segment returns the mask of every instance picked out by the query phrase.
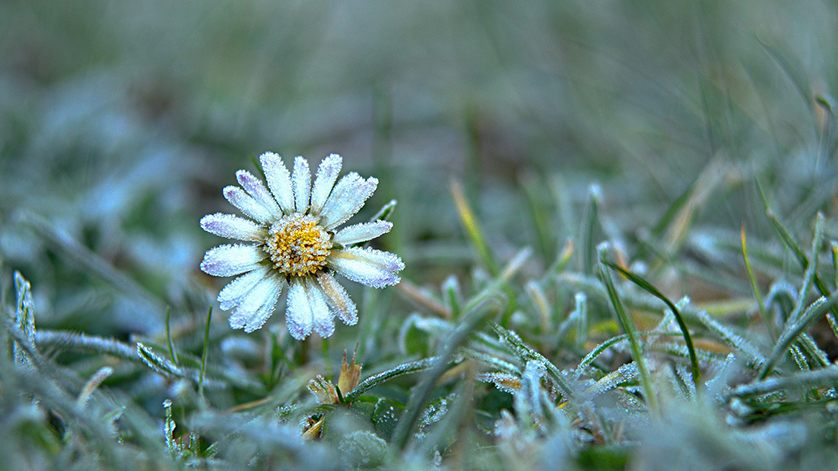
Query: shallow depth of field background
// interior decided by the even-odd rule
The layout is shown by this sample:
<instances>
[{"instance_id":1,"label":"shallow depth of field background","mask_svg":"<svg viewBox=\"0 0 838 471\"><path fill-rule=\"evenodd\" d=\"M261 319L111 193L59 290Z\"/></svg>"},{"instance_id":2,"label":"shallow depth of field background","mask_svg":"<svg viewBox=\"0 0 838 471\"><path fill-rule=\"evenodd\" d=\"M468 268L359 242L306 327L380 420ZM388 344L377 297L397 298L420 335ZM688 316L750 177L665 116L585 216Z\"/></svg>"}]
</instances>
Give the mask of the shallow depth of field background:
<instances>
[{"instance_id":1,"label":"shallow depth of field background","mask_svg":"<svg viewBox=\"0 0 838 471\"><path fill-rule=\"evenodd\" d=\"M220 195L238 168L254 171L253 158L270 149L289 159L302 154L314 165L331 152L344 156L344 170L379 177L380 186L357 220L368 218L391 199L398 199L393 230L375 243L402 256L405 280L438 296L440 283L454 274L469 294L482 265L463 228L450 192L451 181L461 182L493 254L501 265L525 245L534 249L522 276L535 277L553 265L568 238L582 251L586 208L594 184L601 192L601 225L591 236L593 245L606 240L629 260L652 268L650 280L670 297L711 304L751 297L738 246L740 227L765 254L762 288L781 278L797 284L802 271L771 230L757 187L758 180L774 211L808 249L816 212L826 213L826 241L837 231L832 216L838 172L833 98L838 77L838 6L826 1L620 1L588 0L290 1L193 0L107 1L6 0L0 3L0 282L5 305L14 307L13 271L18 270L32 283L37 329L74 331L129 342L139 336L162 339L166 306L171 306L172 323L183 330L179 348L200 355L206 312L224 281L201 274L197 266L206 249L224 242L197 227L201 215L235 211ZM370 293L353 284L348 290L361 308L361 326L339 325L330 345L331 367L358 342L372 371L432 352L436 343L402 356L387 344L410 313L427 314L399 289ZM214 313L209 363L220 361L222 340L238 337L257 353L283 330L283 302L264 330L247 336L229 330L224 312ZM110 381L159 424L163 419L162 400L178 394L158 378L135 385L136 375ZM283 339L286 354L307 360L307 375L326 374L319 340L313 340L303 356L290 339ZM49 357L86 378L107 361L72 353L54 353ZM211 405L221 411L258 399L257 395L208 393ZM666 213L686 194L692 206L682 234ZM744 330L756 324L754 306L745 304L730 321ZM89 267L101 261L130 281L128 288ZM381 331L364 322L365 304L385 313ZM559 319L573 309L572 298L551 299ZM55 456L36 447L27 463L47 462ZM404 380L392 400L404 400L413 380ZM177 419L188 422L194 404L176 408ZM574 255L568 270L581 270L583 257ZM81 453L60 458L69 463L87 460ZM523 315L534 308L518 293ZM2 413L12 417L11 400Z\"/></svg>"}]
</instances>

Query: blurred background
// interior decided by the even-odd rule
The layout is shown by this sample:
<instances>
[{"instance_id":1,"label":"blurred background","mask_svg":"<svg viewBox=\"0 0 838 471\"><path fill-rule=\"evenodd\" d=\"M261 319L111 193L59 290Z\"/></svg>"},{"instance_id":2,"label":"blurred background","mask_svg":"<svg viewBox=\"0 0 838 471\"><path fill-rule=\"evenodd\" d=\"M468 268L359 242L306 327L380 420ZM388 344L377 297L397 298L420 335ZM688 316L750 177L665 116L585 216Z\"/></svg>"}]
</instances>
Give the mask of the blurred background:
<instances>
[{"instance_id":1,"label":"blurred background","mask_svg":"<svg viewBox=\"0 0 838 471\"><path fill-rule=\"evenodd\" d=\"M223 281L202 275L197 268L204 251L222 241L198 229L202 214L233 211L220 194L239 168L254 170L253 158L270 149L289 159L300 153L315 163L333 151L344 156L344 170L377 176L382 184L359 218L369 217L390 199L397 199L396 229L380 243L406 258L406 277L421 285L434 284L472 261L448 188L452 178L462 181L494 251L503 259L523 245L536 247L540 264L550 265L567 238L577 238L590 185L599 184L612 234L631 258L678 198L689 196L695 205L693 226L736 233L744 222L754 238L769 234L754 181L760 180L782 216L804 228L817 210L826 208L835 189L833 100L831 95L838 71L838 6L832 2L619 0L248 1L3 0L0 4L0 254L7 269L19 269L34 283L39 325L115 335L157 330L163 317L160 301L188 311L194 293L208 292L207 304ZM111 267L128 276L114 283Z\"/></svg>"}]
</instances>

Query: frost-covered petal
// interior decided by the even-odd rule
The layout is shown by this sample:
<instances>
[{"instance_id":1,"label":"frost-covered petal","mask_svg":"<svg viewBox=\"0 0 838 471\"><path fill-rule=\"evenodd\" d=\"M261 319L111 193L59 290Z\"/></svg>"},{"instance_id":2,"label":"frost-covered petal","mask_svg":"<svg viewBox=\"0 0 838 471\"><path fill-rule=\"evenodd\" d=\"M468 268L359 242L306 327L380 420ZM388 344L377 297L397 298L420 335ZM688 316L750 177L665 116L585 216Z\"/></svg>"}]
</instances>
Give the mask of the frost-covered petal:
<instances>
[{"instance_id":1,"label":"frost-covered petal","mask_svg":"<svg viewBox=\"0 0 838 471\"><path fill-rule=\"evenodd\" d=\"M365 201L372 195L379 181L373 177L365 180L353 172L340 179L328 198L321 212L321 225L327 230L331 230L351 218L363 206Z\"/></svg>"},{"instance_id":2,"label":"frost-covered petal","mask_svg":"<svg viewBox=\"0 0 838 471\"><path fill-rule=\"evenodd\" d=\"M241 303L242 300L261 279L267 276L270 268L266 266L261 267L235 278L222 289L217 298L221 309L227 311L236 305Z\"/></svg>"},{"instance_id":3,"label":"frost-covered petal","mask_svg":"<svg viewBox=\"0 0 838 471\"><path fill-rule=\"evenodd\" d=\"M236 244L226 244L211 249L206 252L203 260L200 266L201 270L210 275L222 277L234 276L254 269L258 267L260 261L267 257L266 253L258 247L252 245Z\"/></svg>"},{"instance_id":4,"label":"frost-covered petal","mask_svg":"<svg viewBox=\"0 0 838 471\"><path fill-rule=\"evenodd\" d=\"M391 230L393 225L390 221L378 221L361 223L345 227L335 234L332 240L335 243L345 246L374 239Z\"/></svg>"},{"instance_id":5,"label":"frost-covered petal","mask_svg":"<svg viewBox=\"0 0 838 471\"><path fill-rule=\"evenodd\" d=\"M341 249L332 251L331 256L345 259L361 261L378 267L387 271L396 272L404 269L404 264L398 256L392 253L367 247L367 248L354 247L352 248Z\"/></svg>"},{"instance_id":6,"label":"frost-covered petal","mask_svg":"<svg viewBox=\"0 0 838 471\"><path fill-rule=\"evenodd\" d=\"M246 215L260 223L264 224L272 219L270 211L239 187L233 186L228 186L223 189L223 196L234 206L240 210Z\"/></svg>"},{"instance_id":7,"label":"frost-covered petal","mask_svg":"<svg viewBox=\"0 0 838 471\"><path fill-rule=\"evenodd\" d=\"M306 292L312 312L314 323L314 329L322 338L326 338L332 335L335 329L334 319L335 315L334 311L330 309L327 303L326 297L319 284L310 278L307 278L305 284Z\"/></svg>"},{"instance_id":8,"label":"frost-covered petal","mask_svg":"<svg viewBox=\"0 0 838 471\"><path fill-rule=\"evenodd\" d=\"M276 201L264 185L261 180L257 178L249 172L245 170L240 170L236 172L236 179L242 187L255 201L261 205L275 218L280 217L282 213Z\"/></svg>"},{"instance_id":9,"label":"frost-covered petal","mask_svg":"<svg viewBox=\"0 0 838 471\"><path fill-rule=\"evenodd\" d=\"M349 325L355 325L358 321L356 305L351 299L345 290L332 275L326 272L323 272L316 278L326 297L327 301L343 322Z\"/></svg>"},{"instance_id":10,"label":"frost-covered petal","mask_svg":"<svg viewBox=\"0 0 838 471\"><path fill-rule=\"evenodd\" d=\"M261 165L267 181L268 186L278 204L285 214L289 214L294 211L294 197L289 172L279 155L272 152L265 152L260 157Z\"/></svg>"},{"instance_id":11,"label":"frost-covered petal","mask_svg":"<svg viewBox=\"0 0 838 471\"><path fill-rule=\"evenodd\" d=\"M349 248L340 250L333 250L327 260L329 266L342 275L351 280L371 287L380 288L399 283L400 277L394 273L404 268L404 264L399 257L391 253L369 248Z\"/></svg>"},{"instance_id":12,"label":"frost-covered petal","mask_svg":"<svg viewBox=\"0 0 838 471\"><path fill-rule=\"evenodd\" d=\"M204 216L200 221L200 225L202 229L210 233L226 238L247 241L259 241L264 240L265 234L265 230L250 220L242 218L230 214L216 213L215 214Z\"/></svg>"},{"instance_id":13,"label":"frost-covered petal","mask_svg":"<svg viewBox=\"0 0 838 471\"><path fill-rule=\"evenodd\" d=\"M294 338L298 340L304 340L311 332L314 325L314 321L312 312L303 282L300 278L293 278L290 283L287 295L286 322L289 331Z\"/></svg>"},{"instance_id":14,"label":"frost-covered petal","mask_svg":"<svg viewBox=\"0 0 838 471\"><path fill-rule=\"evenodd\" d=\"M311 194L310 208L309 212L313 215L318 215L322 209L336 181L342 165L342 157L336 154L330 154L319 165L312 189Z\"/></svg>"},{"instance_id":15,"label":"frost-covered petal","mask_svg":"<svg viewBox=\"0 0 838 471\"><path fill-rule=\"evenodd\" d=\"M311 176L307 160L300 156L295 158L294 169L292 179L293 190L295 201L295 211L301 213L305 213L309 207L311 184Z\"/></svg>"},{"instance_id":16,"label":"frost-covered petal","mask_svg":"<svg viewBox=\"0 0 838 471\"><path fill-rule=\"evenodd\" d=\"M344 215L346 211L342 203L346 198L346 194L363 185L365 181L357 172L350 172L339 179L327 198L321 211L321 221L326 220L335 220Z\"/></svg>"},{"instance_id":17,"label":"frost-covered petal","mask_svg":"<svg viewBox=\"0 0 838 471\"><path fill-rule=\"evenodd\" d=\"M270 275L261 278L257 283L234 309L229 320L231 327L235 329L243 328L245 332L251 332L261 327L273 312L277 301L286 282L282 278Z\"/></svg>"}]
</instances>

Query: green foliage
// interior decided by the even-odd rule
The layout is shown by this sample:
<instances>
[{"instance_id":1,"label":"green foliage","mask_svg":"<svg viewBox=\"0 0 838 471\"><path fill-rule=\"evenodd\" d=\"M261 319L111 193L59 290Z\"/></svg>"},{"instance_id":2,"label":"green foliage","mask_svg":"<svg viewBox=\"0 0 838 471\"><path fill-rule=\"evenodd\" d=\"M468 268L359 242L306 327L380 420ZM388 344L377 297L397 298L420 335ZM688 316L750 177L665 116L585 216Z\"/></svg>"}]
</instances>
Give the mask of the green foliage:
<instances>
[{"instance_id":1,"label":"green foliage","mask_svg":"<svg viewBox=\"0 0 838 471\"><path fill-rule=\"evenodd\" d=\"M450 469L831 469L838 458L838 137L833 86L838 80L838 6L820 1L741 0L733 2L533 0L355 2L153 1L148 2L11 0L0 4L0 444L3 469L427 469L438 465ZM373 244L400 255L407 265L401 285L383 290L348 287L359 308L358 326L339 325L333 337L297 342L286 332L282 308L256 333L231 330L214 300L222 283L197 270L202 252L218 241L198 229L199 217L222 210L221 191L236 168L254 169L255 156L266 150L317 157L338 151L347 170L379 177L380 187L358 220L388 219L395 228ZM344 391L338 368L344 350L356 351L361 377Z\"/></svg>"}]
</instances>

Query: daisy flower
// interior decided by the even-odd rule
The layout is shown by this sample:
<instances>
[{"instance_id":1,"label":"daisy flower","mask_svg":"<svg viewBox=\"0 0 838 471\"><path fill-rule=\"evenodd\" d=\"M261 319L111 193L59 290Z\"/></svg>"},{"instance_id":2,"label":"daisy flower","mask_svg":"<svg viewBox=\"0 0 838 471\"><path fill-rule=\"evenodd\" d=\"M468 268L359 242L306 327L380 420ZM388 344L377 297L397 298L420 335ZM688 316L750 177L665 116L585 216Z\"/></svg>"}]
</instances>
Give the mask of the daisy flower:
<instances>
[{"instance_id":1,"label":"daisy flower","mask_svg":"<svg viewBox=\"0 0 838 471\"><path fill-rule=\"evenodd\" d=\"M378 179L371 177L365 180L356 173L349 173L336 182L343 158L335 154L327 156L319 165L313 185L307 159L296 157L291 174L278 154L269 152L261 155L260 161L268 185L243 169L235 173L240 186L227 186L223 191L225 198L248 218L219 213L204 216L199 223L205 231L222 237L248 242L222 245L207 251L200 266L206 274L222 277L238 276L219 292L218 299L221 309L231 311L230 327L251 332L261 327L272 314L283 290L287 289L286 324L293 338L303 340L313 331L325 339L334 333L336 316L349 325L357 324L357 307L336 279L335 274L371 287L382 288L400 282L397 272L405 268L402 260L392 253L352 245L373 239L389 231L393 223L379 220L351 225L338 230L340 226L357 213L377 187Z\"/></svg>"}]
</instances>

